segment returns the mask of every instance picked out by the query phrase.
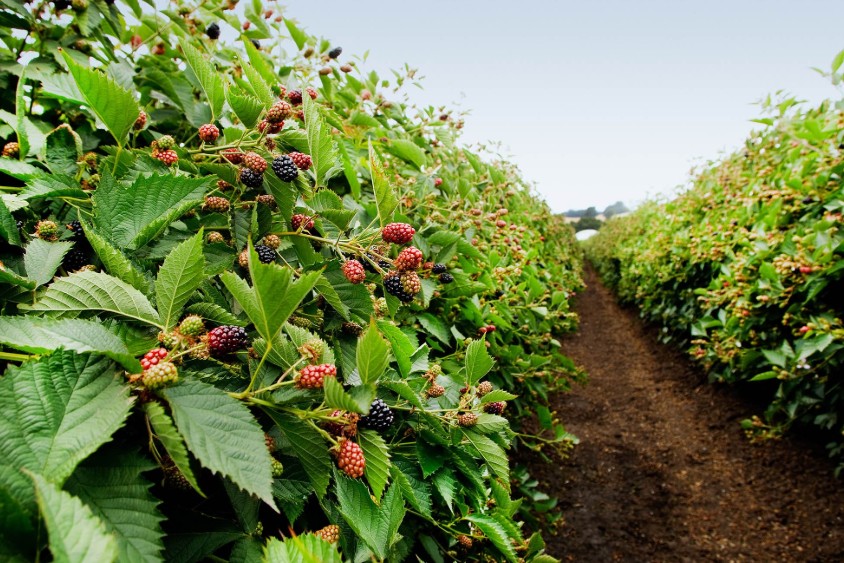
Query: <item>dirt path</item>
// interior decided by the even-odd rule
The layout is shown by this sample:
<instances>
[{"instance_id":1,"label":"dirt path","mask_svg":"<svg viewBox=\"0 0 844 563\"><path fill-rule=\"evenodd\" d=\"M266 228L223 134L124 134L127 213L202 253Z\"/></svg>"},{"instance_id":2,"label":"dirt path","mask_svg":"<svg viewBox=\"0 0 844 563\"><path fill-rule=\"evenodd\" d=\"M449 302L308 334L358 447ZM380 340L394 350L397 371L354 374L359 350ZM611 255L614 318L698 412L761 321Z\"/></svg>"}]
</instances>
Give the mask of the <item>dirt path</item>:
<instances>
[{"instance_id":1,"label":"dirt path","mask_svg":"<svg viewBox=\"0 0 844 563\"><path fill-rule=\"evenodd\" d=\"M745 439L738 422L753 411L730 391L707 385L680 355L657 343L632 312L621 309L607 289L600 284L591 268L586 274L588 289L578 297L577 309L581 317L581 331L563 343L568 354L591 375L589 384L557 397L555 406L566 427L582 439L570 458L545 464L533 459L531 470L548 492L559 498L566 521L548 541L549 553L565 560L590 562L607 561L844 561L844 482L832 477L832 464L808 446L787 440L755 446Z\"/></svg>"}]
</instances>

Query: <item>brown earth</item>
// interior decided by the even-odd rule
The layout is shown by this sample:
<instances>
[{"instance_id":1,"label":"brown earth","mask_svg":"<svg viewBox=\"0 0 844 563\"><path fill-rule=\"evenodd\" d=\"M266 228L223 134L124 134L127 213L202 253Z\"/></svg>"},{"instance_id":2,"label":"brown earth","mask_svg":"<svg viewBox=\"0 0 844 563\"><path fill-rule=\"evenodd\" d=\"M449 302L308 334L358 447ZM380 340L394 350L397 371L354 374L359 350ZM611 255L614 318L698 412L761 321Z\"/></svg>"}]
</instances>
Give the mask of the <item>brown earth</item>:
<instances>
[{"instance_id":1,"label":"brown earth","mask_svg":"<svg viewBox=\"0 0 844 563\"><path fill-rule=\"evenodd\" d=\"M598 280L592 268L586 268L587 289L577 297L576 307L581 319L581 330L564 342L564 351L589 373L590 383L553 399L559 417L581 441L568 458L545 463L532 454L522 457L546 491L559 499L565 523L546 535L549 553L566 561L760 561L844 561L844 482L833 477L833 465L818 446L797 437L755 445L746 439L738 422L759 410L729 389L712 386L678 352L657 342L653 332L645 328L634 312L619 307L611 293Z\"/></svg>"}]
</instances>

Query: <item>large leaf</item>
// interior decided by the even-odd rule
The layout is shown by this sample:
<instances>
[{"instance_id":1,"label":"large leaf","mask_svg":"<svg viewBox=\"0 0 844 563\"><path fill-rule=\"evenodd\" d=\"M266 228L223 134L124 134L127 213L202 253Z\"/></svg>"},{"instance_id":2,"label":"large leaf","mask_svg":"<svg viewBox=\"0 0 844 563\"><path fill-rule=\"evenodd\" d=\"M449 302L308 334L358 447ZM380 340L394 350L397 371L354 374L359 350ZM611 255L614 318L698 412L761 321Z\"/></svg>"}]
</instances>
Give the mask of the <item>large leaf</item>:
<instances>
[{"instance_id":1,"label":"large leaf","mask_svg":"<svg viewBox=\"0 0 844 563\"><path fill-rule=\"evenodd\" d=\"M371 179L377 207L380 226L383 227L392 221L393 214L398 206L398 198L394 189L390 184L379 160L371 144L369 145L369 163Z\"/></svg>"},{"instance_id":2,"label":"large leaf","mask_svg":"<svg viewBox=\"0 0 844 563\"><path fill-rule=\"evenodd\" d=\"M324 185L327 178L327 173L334 167L337 156L335 144L330 130L320 114L318 104L305 95L303 101L309 151L313 161L313 168L316 178L316 186Z\"/></svg>"},{"instance_id":3,"label":"large leaf","mask_svg":"<svg viewBox=\"0 0 844 563\"><path fill-rule=\"evenodd\" d=\"M298 535L282 540L272 537L265 547L263 561L270 563L342 563L343 559L338 551L336 545L327 542L313 534Z\"/></svg>"},{"instance_id":4,"label":"large leaf","mask_svg":"<svg viewBox=\"0 0 844 563\"><path fill-rule=\"evenodd\" d=\"M246 406L214 386L200 381L185 381L161 391L170 405L176 426L184 438L190 450L205 467L227 477L244 490L255 495L275 509L271 486L272 482L270 454L267 450L263 431Z\"/></svg>"},{"instance_id":5,"label":"large leaf","mask_svg":"<svg viewBox=\"0 0 844 563\"><path fill-rule=\"evenodd\" d=\"M58 563L75 563L93 561L106 563L117 560L118 552L117 540L109 534L107 528L81 500L63 491L40 475L33 474L39 509L44 520L49 542L52 560Z\"/></svg>"},{"instance_id":6,"label":"large leaf","mask_svg":"<svg viewBox=\"0 0 844 563\"><path fill-rule=\"evenodd\" d=\"M479 452L496 476L500 478L505 486L509 488L509 464L506 452L491 439L488 437L472 430L463 430L464 434L471 443Z\"/></svg>"},{"instance_id":7,"label":"large leaf","mask_svg":"<svg viewBox=\"0 0 844 563\"><path fill-rule=\"evenodd\" d=\"M326 494L330 478L332 462L324 440L318 431L308 424L295 416L285 413L281 413L271 409L264 409L267 413L279 427L290 443L294 452L302 464L316 492L320 497Z\"/></svg>"},{"instance_id":8,"label":"large leaf","mask_svg":"<svg viewBox=\"0 0 844 563\"><path fill-rule=\"evenodd\" d=\"M389 478L391 462L390 461L389 449L383 437L375 431L369 430L359 431L359 444L363 451L366 462L365 469L365 475L371 487L376 502L380 502L382 494Z\"/></svg>"},{"instance_id":9,"label":"large leaf","mask_svg":"<svg viewBox=\"0 0 844 563\"><path fill-rule=\"evenodd\" d=\"M110 76L98 70L80 65L65 51L63 51L64 58L78 88L88 106L106 127L112 135L119 146L123 146L129 133L140 113L139 107L132 93L117 84Z\"/></svg>"},{"instance_id":10,"label":"large leaf","mask_svg":"<svg viewBox=\"0 0 844 563\"><path fill-rule=\"evenodd\" d=\"M357 480L353 480L337 472L335 480L336 484L336 491L341 513L348 524L373 552L377 556L383 559L395 539L395 535L401 522L404 518L405 510L402 496L398 487L394 485L388 490L380 507L375 504L371 498L368 490L364 484Z\"/></svg>"},{"instance_id":11,"label":"large leaf","mask_svg":"<svg viewBox=\"0 0 844 563\"><path fill-rule=\"evenodd\" d=\"M72 176L78 171L78 162L82 156L82 141L79 135L72 130L69 125L63 124L47 134L46 139L45 161L52 172Z\"/></svg>"},{"instance_id":12,"label":"large leaf","mask_svg":"<svg viewBox=\"0 0 844 563\"><path fill-rule=\"evenodd\" d=\"M204 58L199 51L188 42L180 39L179 43L185 56L185 59L196 77L211 107L212 113L212 121L220 117L225 99L225 92L223 82L221 76L209 61Z\"/></svg>"},{"instance_id":13,"label":"large leaf","mask_svg":"<svg viewBox=\"0 0 844 563\"><path fill-rule=\"evenodd\" d=\"M0 318L0 343L16 349L35 354L46 354L60 348L74 351L78 353L95 352L109 357L120 363L129 371L140 372L141 366L137 359L131 355L127 347L121 339L97 321L78 319L53 319L30 316L9 316Z\"/></svg>"},{"instance_id":14,"label":"large leaf","mask_svg":"<svg viewBox=\"0 0 844 563\"><path fill-rule=\"evenodd\" d=\"M203 237L201 229L197 234L178 245L165 259L159 271L155 284L157 308L164 327L168 330L173 327L178 320L184 306L193 293L197 290L204 280L204 273L205 261L203 253Z\"/></svg>"},{"instance_id":15,"label":"large leaf","mask_svg":"<svg viewBox=\"0 0 844 563\"><path fill-rule=\"evenodd\" d=\"M158 315L145 296L132 286L116 278L100 272L82 271L60 278L49 287L31 309L37 311L48 311L63 316L70 316L86 311L108 312L124 316L162 328Z\"/></svg>"},{"instance_id":16,"label":"large leaf","mask_svg":"<svg viewBox=\"0 0 844 563\"><path fill-rule=\"evenodd\" d=\"M421 148L411 141L404 139L395 139L385 145L385 149L392 154L414 165L417 169L421 169L426 163L426 157L425 153Z\"/></svg>"},{"instance_id":17,"label":"large leaf","mask_svg":"<svg viewBox=\"0 0 844 563\"><path fill-rule=\"evenodd\" d=\"M377 326L373 321L367 329L361 338L357 341L356 362L361 381L365 384L370 383L374 383L379 379L386 369L389 364L389 346L378 330Z\"/></svg>"},{"instance_id":18,"label":"large leaf","mask_svg":"<svg viewBox=\"0 0 844 563\"><path fill-rule=\"evenodd\" d=\"M199 494L204 495L199 488L197 480L191 468L189 456L182 437L175 428L173 421L158 402L151 401L143 405L150 425L155 435L164 447L176 467Z\"/></svg>"},{"instance_id":19,"label":"large leaf","mask_svg":"<svg viewBox=\"0 0 844 563\"><path fill-rule=\"evenodd\" d=\"M485 341L482 339L472 341L467 348L465 360L465 364L469 385L473 385L480 381L481 378L489 372L493 365L493 361L487 350Z\"/></svg>"},{"instance_id":20,"label":"large leaf","mask_svg":"<svg viewBox=\"0 0 844 563\"><path fill-rule=\"evenodd\" d=\"M466 519L476 525L500 552L506 557L507 561L515 563L518 559L517 555L509 538L505 530L497 521L490 517L482 514L474 514L466 517Z\"/></svg>"},{"instance_id":21,"label":"large leaf","mask_svg":"<svg viewBox=\"0 0 844 563\"><path fill-rule=\"evenodd\" d=\"M39 238L35 238L26 245L24 260L24 265L27 278L35 281L39 286L49 282L62 262L65 255L74 245L70 242L48 242Z\"/></svg>"},{"instance_id":22,"label":"large leaf","mask_svg":"<svg viewBox=\"0 0 844 563\"><path fill-rule=\"evenodd\" d=\"M110 439L111 435L122 425L128 414L131 402L128 396L128 389L122 382L111 361L104 357L87 354L78 355L68 351L59 351L47 357L25 363L19 367L10 367L0 383L0 442L3 446L3 455L13 466L37 473L60 485L73 471L77 464Z\"/></svg>"},{"instance_id":23,"label":"large leaf","mask_svg":"<svg viewBox=\"0 0 844 563\"><path fill-rule=\"evenodd\" d=\"M117 247L132 250L140 248L161 234L173 221L181 216L191 208L201 203L210 179L198 179L168 174L137 177L132 184L126 185L104 176L93 197L95 208L94 223L98 233L104 236Z\"/></svg>"},{"instance_id":24,"label":"large leaf","mask_svg":"<svg viewBox=\"0 0 844 563\"><path fill-rule=\"evenodd\" d=\"M113 276L131 285L146 295L151 292L150 283L141 271L119 250L113 247L106 239L95 232L86 222L82 222L86 238L102 263L105 270Z\"/></svg>"},{"instance_id":25,"label":"large leaf","mask_svg":"<svg viewBox=\"0 0 844 563\"><path fill-rule=\"evenodd\" d=\"M81 499L105 525L107 529L116 538L120 562L142 562L160 560L160 553L163 548L162 538L163 534L160 525L164 518L157 510L158 501L149 491L151 483L140 475L157 467L134 452L117 453L114 447L112 452L97 453L80 465L66 483L67 492Z\"/></svg>"},{"instance_id":26,"label":"large leaf","mask_svg":"<svg viewBox=\"0 0 844 563\"><path fill-rule=\"evenodd\" d=\"M27 112L27 106L25 96L26 76L27 66L23 66L19 75L15 98L16 114L16 122L15 126L19 147L21 157L26 157L30 151L30 141L26 130Z\"/></svg>"},{"instance_id":27,"label":"large leaf","mask_svg":"<svg viewBox=\"0 0 844 563\"><path fill-rule=\"evenodd\" d=\"M256 124L264 108L263 102L237 86L230 86L227 91L227 100L240 121L248 128L253 128Z\"/></svg>"},{"instance_id":28,"label":"large leaf","mask_svg":"<svg viewBox=\"0 0 844 563\"><path fill-rule=\"evenodd\" d=\"M16 222L14 218L3 200L0 198L0 236L10 244L17 246L21 246L21 241Z\"/></svg>"}]
</instances>

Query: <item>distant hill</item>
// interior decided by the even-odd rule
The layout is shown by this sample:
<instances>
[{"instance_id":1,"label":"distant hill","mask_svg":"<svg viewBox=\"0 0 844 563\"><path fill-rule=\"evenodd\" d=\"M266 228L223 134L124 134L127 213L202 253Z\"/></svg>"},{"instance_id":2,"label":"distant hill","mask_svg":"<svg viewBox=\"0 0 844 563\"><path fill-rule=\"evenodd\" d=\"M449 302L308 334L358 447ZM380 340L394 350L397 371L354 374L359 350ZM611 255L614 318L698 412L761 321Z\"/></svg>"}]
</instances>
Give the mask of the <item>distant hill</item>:
<instances>
[{"instance_id":1,"label":"distant hill","mask_svg":"<svg viewBox=\"0 0 844 563\"><path fill-rule=\"evenodd\" d=\"M602 220L607 219L615 215L626 213L630 211L622 201L617 201L617 202L606 207L600 214L594 206L585 209L575 210L576 209L571 209L563 213L566 218L575 219L579 219L584 217L589 218L598 218Z\"/></svg>"}]
</instances>

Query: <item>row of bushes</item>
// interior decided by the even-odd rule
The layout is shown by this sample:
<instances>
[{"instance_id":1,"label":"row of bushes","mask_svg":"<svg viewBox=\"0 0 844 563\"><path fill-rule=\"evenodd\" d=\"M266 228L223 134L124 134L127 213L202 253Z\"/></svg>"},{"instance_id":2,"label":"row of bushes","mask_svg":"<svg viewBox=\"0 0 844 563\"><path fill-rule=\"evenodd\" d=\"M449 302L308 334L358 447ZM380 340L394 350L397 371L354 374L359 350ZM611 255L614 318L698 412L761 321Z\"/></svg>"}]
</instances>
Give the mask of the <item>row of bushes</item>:
<instances>
[{"instance_id":1,"label":"row of bushes","mask_svg":"<svg viewBox=\"0 0 844 563\"><path fill-rule=\"evenodd\" d=\"M28 4L9 2L0 7L1 80L9 95L0 100L0 135L7 140L0 163L1 359L7 366L0 382L0 440L5 454L0 459L0 553L5 560L120 560L346 561L459 560L551 561L540 535L526 531L521 513L545 499L522 471L512 474L506 451L518 442L528 447L565 446L572 440L547 407L548 392L580 376L554 339L577 325L568 298L582 286L572 230L556 219L511 165L459 146L460 115L410 106L401 94L414 72L397 73L393 81L365 72L337 46L310 35L280 12L255 3L177 1L156 13L134 1L76 0ZM541 435L519 430L528 417L540 429Z\"/></svg>"},{"instance_id":2,"label":"row of bushes","mask_svg":"<svg viewBox=\"0 0 844 563\"><path fill-rule=\"evenodd\" d=\"M664 338L679 343L706 371L713 381L749 382L756 394L771 403L763 416L743 422L748 432L760 437L777 436L796 422L816 426L830 436L830 452L839 458L844 451L844 393L840 369L844 358L844 302L840 296L844 271L842 220L844 156L844 114L837 103L829 102L808 109L790 97L766 103L767 114L757 121L764 126L750 135L743 148L703 167L694 177L691 186L670 202L648 202L630 216L609 221L587 245L587 254L622 301L640 307L643 317L662 327ZM834 64L833 75L837 72L840 59Z\"/></svg>"}]
</instances>

